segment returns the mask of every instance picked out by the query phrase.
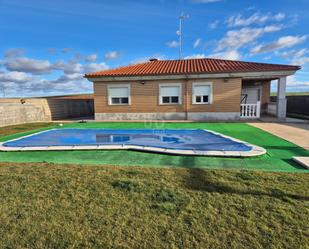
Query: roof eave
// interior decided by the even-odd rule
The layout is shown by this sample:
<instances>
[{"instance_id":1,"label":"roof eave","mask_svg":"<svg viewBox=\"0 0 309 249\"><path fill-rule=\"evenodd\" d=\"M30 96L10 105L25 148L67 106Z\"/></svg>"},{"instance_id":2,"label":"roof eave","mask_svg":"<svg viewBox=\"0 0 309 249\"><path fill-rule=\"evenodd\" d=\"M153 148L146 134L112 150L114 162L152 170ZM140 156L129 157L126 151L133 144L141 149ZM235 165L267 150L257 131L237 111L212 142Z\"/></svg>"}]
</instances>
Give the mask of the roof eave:
<instances>
[{"instance_id":1,"label":"roof eave","mask_svg":"<svg viewBox=\"0 0 309 249\"><path fill-rule=\"evenodd\" d=\"M274 71L252 72L246 72L224 73L217 73L195 74L187 74L165 75L155 75L133 76L105 76L91 77L83 76L92 82L102 82L123 81L128 81L128 80L132 81L137 80L135 81L144 80L175 80L180 79L178 80L189 79L222 78L231 78L254 79L262 79L277 78L289 76L295 74L297 70L290 70L286 71Z\"/></svg>"}]
</instances>

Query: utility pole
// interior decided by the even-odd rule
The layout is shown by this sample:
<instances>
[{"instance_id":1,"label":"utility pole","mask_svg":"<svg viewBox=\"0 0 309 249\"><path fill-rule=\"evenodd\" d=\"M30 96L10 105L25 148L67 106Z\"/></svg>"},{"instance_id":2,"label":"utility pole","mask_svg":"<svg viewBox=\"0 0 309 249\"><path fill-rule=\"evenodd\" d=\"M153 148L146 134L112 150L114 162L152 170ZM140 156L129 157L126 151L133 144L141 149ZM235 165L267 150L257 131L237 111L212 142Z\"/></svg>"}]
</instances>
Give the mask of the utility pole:
<instances>
[{"instance_id":1,"label":"utility pole","mask_svg":"<svg viewBox=\"0 0 309 249\"><path fill-rule=\"evenodd\" d=\"M179 59L182 59L182 53L183 37L182 29L183 27L183 22L184 20L189 18L189 15L184 15L184 13L182 13L179 17L179 31L178 29L177 34L179 37Z\"/></svg>"}]
</instances>

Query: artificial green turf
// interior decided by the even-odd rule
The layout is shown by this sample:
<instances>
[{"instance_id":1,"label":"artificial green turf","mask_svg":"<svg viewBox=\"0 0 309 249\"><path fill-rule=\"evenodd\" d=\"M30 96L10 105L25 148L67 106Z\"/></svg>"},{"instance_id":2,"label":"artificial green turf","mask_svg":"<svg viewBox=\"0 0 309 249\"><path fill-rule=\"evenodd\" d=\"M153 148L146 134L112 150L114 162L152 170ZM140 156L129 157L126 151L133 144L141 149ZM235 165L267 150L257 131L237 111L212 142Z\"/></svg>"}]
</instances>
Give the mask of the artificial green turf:
<instances>
[{"instance_id":1,"label":"artificial green turf","mask_svg":"<svg viewBox=\"0 0 309 249\"><path fill-rule=\"evenodd\" d=\"M309 151L259 129L243 123L200 123L141 123L69 123L65 124L61 127L57 125L52 125L48 128L143 128L166 129L170 128L177 129L208 129L246 141L253 144L263 147L267 150L267 154L258 157L248 158L226 158L214 157L192 156L181 156L158 154L143 152L118 150L114 151L109 150L101 151L66 151L14 152L0 152L0 162L40 162L61 163L84 164L111 165L131 166L164 167L184 167L189 168L193 167L204 168L243 169L255 169L271 171L305 172L307 171L292 161L292 156L309 156ZM15 134L1 138L0 141L4 141L35 132L30 132ZM45 127L38 130L49 129Z\"/></svg>"}]
</instances>

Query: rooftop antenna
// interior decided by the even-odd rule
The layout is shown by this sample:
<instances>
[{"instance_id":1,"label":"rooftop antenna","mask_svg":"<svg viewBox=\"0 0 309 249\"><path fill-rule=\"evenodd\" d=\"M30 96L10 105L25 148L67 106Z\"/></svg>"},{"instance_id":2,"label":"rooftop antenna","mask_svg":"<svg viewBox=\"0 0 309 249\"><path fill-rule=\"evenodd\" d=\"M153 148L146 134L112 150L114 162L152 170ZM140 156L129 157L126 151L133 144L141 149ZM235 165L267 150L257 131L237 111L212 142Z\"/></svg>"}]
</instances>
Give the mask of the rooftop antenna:
<instances>
[{"instance_id":1,"label":"rooftop antenna","mask_svg":"<svg viewBox=\"0 0 309 249\"><path fill-rule=\"evenodd\" d=\"M183 39L183 35L182 30L183 22L184 20L189 18L189 15L187 14L182 13L179 17L179 29L176 33L179 37L179 59L182 59L182 51Z\"/></svg>"}]
</instances>

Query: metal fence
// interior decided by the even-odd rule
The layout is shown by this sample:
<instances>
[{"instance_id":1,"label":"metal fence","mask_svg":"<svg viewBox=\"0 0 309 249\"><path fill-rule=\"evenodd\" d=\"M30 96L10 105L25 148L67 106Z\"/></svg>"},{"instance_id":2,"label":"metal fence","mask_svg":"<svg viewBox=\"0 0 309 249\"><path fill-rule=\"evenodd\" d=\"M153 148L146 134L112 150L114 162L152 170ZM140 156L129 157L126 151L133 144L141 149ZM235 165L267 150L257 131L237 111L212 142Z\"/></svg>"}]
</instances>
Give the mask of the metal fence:
<instances>
[{"instance_id":1,"label":"metal fence","mask_svg":"<svg viewBox=\"0 0 309 249\"><path fill-rule=\"evenodd\" d=\"M287 96L287 113L290 114L297 114L309 116L309 95L300 95L298 96ZM271 96L271 102L276 102L276 96Z\"/></svg>"},{"instance_id":2,"label":"metal fence","mask_svg":"<svg viewBox=\"0 0 309 249\"><path fill-rule=\"evenodd\" d=\"M287 113L292 113L296 114L307 115L309 116L309 96L287 96Z\"/></svg>"}]
</instances>

